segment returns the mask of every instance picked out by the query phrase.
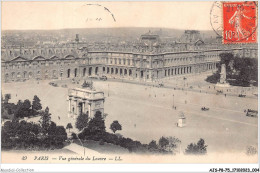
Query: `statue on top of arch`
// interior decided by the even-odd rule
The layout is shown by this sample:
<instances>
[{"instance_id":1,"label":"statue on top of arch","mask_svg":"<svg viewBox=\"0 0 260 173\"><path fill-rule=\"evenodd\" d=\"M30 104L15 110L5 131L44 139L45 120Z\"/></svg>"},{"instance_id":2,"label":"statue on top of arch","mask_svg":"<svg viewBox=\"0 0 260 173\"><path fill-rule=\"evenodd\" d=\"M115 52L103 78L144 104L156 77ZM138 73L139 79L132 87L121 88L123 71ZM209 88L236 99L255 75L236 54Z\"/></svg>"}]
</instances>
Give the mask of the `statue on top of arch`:
<instances>
[{"instance_id":1,"label":"statue on top of arch","mask_svg":"<svg viewBox=\"0 0 260 173\"><path fill-rule=\"evenodd\" d=\"M92 79L90 82L88 82L85 80L82 85L82 88L90 88L91 90L94 89L93 83Z\"/></svg>"}]
</instances>

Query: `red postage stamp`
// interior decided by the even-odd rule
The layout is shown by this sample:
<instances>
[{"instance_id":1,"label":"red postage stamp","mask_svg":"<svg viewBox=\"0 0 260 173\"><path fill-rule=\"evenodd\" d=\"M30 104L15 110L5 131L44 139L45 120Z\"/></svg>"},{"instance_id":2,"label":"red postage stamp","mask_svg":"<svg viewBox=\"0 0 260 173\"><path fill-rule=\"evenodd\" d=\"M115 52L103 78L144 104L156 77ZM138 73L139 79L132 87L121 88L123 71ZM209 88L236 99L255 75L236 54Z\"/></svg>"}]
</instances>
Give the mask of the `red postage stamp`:
<instances>
[{"instance_id":1,"label":"red postage stamp","mask_svg":"<svg viewBox=\"0 0 260 173\"><path fill-rule=\"evenodd\" d=\"M223 42L224 44L237 43L256 43L257 41L257 2L251 1L246 1L244 2L223 2Z\"/></svg>"}]
</instances>

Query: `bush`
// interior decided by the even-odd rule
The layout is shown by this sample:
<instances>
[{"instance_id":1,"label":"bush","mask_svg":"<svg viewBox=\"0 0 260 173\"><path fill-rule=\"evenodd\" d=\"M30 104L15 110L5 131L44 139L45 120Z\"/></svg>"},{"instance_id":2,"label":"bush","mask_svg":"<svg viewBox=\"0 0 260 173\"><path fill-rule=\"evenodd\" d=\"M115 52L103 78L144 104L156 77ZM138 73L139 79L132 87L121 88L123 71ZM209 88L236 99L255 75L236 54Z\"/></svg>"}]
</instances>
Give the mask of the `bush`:
<instances>
[{"instance_id":1,"label":"bush","mask_svg":"<svg viewBox=\"0 0 260 173\"><path fill-rule=\"evenodd\" d=\"M190 154L199 155L203 155L207 153L207 145L205 145L205 143L204 139L200 139L197 143L198 144L192 143L187 146L187 149L185 149L185 154Z\"/></svg>"},{"instance_id":2,"label":"bush","mask_svg":"<svg viewBox=\"0 0 260 173\"><path fill-rule=\"evenodd\" d=\"M99 145L104 145L104 140L102 138L99 143Z\"/></svg>"},{"instance_id":3,"label":"bush","mask_svg":"<svg viewBox=\"0 0 260 173\"><path fill-rule=\"evenodd\" d=\"M215 84L218 82L219 82L220 78L220 74L219 73L215 73L212 75L207 77L206 80L207 82Z\"/></svg>"},{"instance_id":4,"label":"bush","mask_svg":"<svg viewBox=\"0 0 260 173\"><path fill-rule=\"evenodd\" d=\"M71 134L72 138L73 139L78 139L76 134L74 132Z\"/></svg>"},{"instance_id":5,"label":"bush","mask_svg":"<svg viewBox=\"0 0 260 173\"><path fill-rule=\"evenodd\" d=\"M164 137L161 137L159 140L159 146L164 149L166 148L166 147L169 143L168 139Z\"/></svg>"},{"instance_id":6,"label":"bush","mask_svg":"<svg viewBox=\"0 0 260 173\"><path fill-rule=\"evenodd\" d=\"M114 133L118 130L122 130L122 128L121 123L120 125L118 121L113 121L113 122L110 126L110 128Z\"/></svg>"},{"instance_id":7,"label":"bush","mask_svg":"<svg viewBox=\"0 0 260 173\"><path fill-rule=\"evenodd\" d=\"M257 153L257 148L253 147L254 146L249 146L247 149L246 154L252 156L252 155L256 155Z\"/></svg>"}]
</instances>

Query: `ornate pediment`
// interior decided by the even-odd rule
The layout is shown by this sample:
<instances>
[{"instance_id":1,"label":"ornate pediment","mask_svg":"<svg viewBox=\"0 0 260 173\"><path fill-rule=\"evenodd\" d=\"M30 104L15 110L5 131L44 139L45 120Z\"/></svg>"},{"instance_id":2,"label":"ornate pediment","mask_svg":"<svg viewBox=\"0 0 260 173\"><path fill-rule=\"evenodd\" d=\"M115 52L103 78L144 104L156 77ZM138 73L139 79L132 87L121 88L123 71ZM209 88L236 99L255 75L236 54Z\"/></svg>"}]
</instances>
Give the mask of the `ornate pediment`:
<instances>
[{"instance_id":1,"label":"ornate pediment","mask_svg":"<svg viewBox=\"0 0 260 173\"><path fill-rule=\"evenodd\" d=\"M60 58L54 55L54 56L51 57L50 60L56 60L60 59Z\"/></svg>"},{"instance_id":2,"label":"ornate pediment","mask_svg":"<svg viewBox=\"0 0 260 173\"><path fill-rule=\"evenodd\" d=\"M15 58L10 61L20 62L23 61L27 61L29 60L23 57L19 56Z\"/></svg>"},{"instance_id":3,"label":"ornate pediment","mask_svg":"<svg viewBox=\"0 0 260 173\"><path fill-rule=\"evenodd\" d=\"M67 55L63 58L68 59L74 59L76 58L72 55Z\"/></svg>"},{"instance_id":4,"label":"ornate pediment","mask_svg":"<svg viewBox=\"0 0 260 173\"><path fill-rule=\"evenodd\" d=\"M41 56L36 56L38 57L34 57L32 60L40 61L43 60L47 60L45 58Z\"/></svg>"}]
</instances>

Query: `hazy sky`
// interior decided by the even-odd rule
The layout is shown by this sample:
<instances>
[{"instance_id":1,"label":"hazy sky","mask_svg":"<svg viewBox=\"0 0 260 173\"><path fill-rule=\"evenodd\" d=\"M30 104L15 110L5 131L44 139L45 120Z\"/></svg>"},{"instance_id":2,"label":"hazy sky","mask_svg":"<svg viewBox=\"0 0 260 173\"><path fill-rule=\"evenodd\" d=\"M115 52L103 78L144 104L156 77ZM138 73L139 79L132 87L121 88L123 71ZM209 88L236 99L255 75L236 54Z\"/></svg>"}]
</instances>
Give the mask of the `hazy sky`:
<instances>
[{"instance_id":1,"label":"hazy sky","mask_svg":"<svg viewBox=\"0 0 260 173\"><path fill-rule=\"evenodd\" d=\"M76 28L116 27L160 27L182 29L212 30L210 23L210 9L214 1L210 2L2 2L2 30L13 30L40 29L44 30L49 29ZM87 5L89 4L99 4L97 5ZM113 16L114 16L116 21L114 21ZM105 6L108 10L104 9Z\"/></svg>"}]
</instances>

